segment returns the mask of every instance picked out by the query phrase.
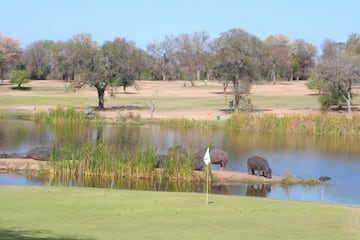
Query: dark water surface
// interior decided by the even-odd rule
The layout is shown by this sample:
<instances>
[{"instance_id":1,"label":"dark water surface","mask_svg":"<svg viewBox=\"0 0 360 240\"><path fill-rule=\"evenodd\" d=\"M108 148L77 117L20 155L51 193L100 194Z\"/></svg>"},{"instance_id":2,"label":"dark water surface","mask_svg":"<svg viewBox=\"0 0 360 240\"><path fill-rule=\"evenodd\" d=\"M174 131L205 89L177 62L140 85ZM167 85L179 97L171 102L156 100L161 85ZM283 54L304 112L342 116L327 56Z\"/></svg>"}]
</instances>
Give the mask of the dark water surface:
<instances>
[{"instance_id":1,"label":"dark water surface","mask_svg":"<svg viewBox=\"0 0 360 240\"><path fill-rule=\"evenodd\" d=\"M196 150L211 145L226 150L230 157L226 170L247 172L246 164L247 158L253 155L258 155L267 159L273 171L273 175L282 175L289 174L298 178L317 178L321 176L330 176L331 180L315 187L298 185L287 187L276 185L248 185L244 184L221 186L212 186L212 193L236 195L252 195L280 199L313 201L352 204L360 205L360 139L353 137L319 136L282 135L270 134L249 134L236 132L216 131L207 131L161 128L157 126L136 127L109 125L101 127L87 126L56 126L42 125L27 121L10 121L0 120L0 153L23 153L36 146L49 146L54 142L62 144L79 144L87 140L95 141L99 140L118 147L134 148L140 146L154 145L160 155L166 153L168 148L179 145ZM167 188L156 184L142 183L119 183L99 181L57 180L50 181L32 180L25 177L6 174L0 174L0 185L54 185L104 187L112 187L130 189L136 189L136 187L146 190L185 191L203 192L203 186L171 186ZM212 167L217 170L217 165Z\"/></svg>"}]
</instances>

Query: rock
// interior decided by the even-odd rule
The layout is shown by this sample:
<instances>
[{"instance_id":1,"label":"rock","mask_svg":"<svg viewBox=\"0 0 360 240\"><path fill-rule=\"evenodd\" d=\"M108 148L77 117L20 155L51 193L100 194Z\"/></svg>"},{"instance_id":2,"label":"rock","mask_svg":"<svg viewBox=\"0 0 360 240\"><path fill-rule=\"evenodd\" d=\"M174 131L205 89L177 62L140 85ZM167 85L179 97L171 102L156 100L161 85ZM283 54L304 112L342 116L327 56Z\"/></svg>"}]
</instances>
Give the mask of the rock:
<instances>
[{"instance_id":1,"label":"rock","mask_svg":"<svg viewBox=\"0 0 360 240\"><path fill-rule=\"evenodd\" d=\"M319 176L319 181L323 182L326 181L331 180L331 177L325 176L321 176L320 178Z\"/></svg>"}]
</instances>

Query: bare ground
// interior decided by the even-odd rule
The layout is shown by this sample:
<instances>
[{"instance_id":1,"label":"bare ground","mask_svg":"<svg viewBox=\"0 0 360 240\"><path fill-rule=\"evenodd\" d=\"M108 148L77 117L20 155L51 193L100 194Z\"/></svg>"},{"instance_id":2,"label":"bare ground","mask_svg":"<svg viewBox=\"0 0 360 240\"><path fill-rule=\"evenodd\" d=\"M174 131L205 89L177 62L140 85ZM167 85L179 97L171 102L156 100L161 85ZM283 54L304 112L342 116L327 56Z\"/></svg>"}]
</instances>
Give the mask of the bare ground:
<instances>
[{"instance_id":1,"label":"bare ground","mask_svg":"<svg viewBox=\"0 0 360 240\"><path fill-rule=\"evenodd\" d=\"M147 81L143 80L137 82L138 88L132 87L127 88L126 94L120 87L115 93L115 98L136 98L143 97L151 99L154 95L158 98L175 96L180 98L195 97L212 97L217 96L224 100L224 94L222 84L217 81L210 81L206 83L203 81L195 81L195 87L191 86L190 82L182 81ZM301 96L313 94L315 93L307 88L304 81L296 81L292 82L280 82L276 84L269 83L253 85L249 95L258 96ZM200 110L194 111L183 109L178 109L175 111L157 111L155 117L159 119L174 118L188 118L202 120L214 120L218 115L223 119L229 118L229 114L223 111L215 109L210 111L208 110ZM23 86L31 88L44 87L48 89L45 91L12 91L5 93L9 95L48 96L63 96L64 92L57 89L65 89L66 85L63 81L55 80L40 80L38 81L33 81ZM139 115L145 119L150 117L149 110L133 109L129 110L123 109L114 109L101 112L102 116L110 120L117 118L120 113L125 115L131 112L134 116ZM46 110L55 107L53 106L14 106L10 109L6 109L7 111L31 113L42 110ZM267 113L281 114L294 113L304 114L313 113L318 113L318 110L300 109L284 109L283 107L280 109L275 108L271 109L267 109ZM80 96L97 98L97 91L93 88L84 88L72 93L66 93L68 97L72 95L79 97ZM8 84L8 81L4 81L0 86ZM111 97L106 95L105 98Z\"/></svg>"}]
</instances>

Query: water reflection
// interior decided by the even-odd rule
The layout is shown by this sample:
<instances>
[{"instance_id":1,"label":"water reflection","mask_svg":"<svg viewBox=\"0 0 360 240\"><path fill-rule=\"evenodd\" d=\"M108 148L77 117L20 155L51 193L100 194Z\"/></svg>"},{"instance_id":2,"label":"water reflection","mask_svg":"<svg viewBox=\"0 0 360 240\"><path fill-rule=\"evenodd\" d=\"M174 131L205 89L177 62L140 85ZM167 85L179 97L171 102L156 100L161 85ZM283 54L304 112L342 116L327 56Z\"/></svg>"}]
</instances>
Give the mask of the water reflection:
<instances>
[{"instance_id":1,"label":"water reflection","mask_svg":"<svg viewBox=\"0 0 360 240\"><path fill-rule=\"evenodd\" d=\"M326 202L346 204L360 205L360 199L357 194L353 194L353 190L349 189L341 189L340 194L337 185L330 182L327 182L317 186L312 187L300 185L293 185L289 186L264 184L253 184L223 185L212 184L209 193L214 194L234 195L243 196L252 196L276 199L303 201ZM0 185L25 186L44 186L85 187L104 188L134 190L157 191L184 192L188 192L205 193L206 189L204 183L178 182L168 182L150 181L142 179L134 179L130 180L125 178L116 179L103 177L82 177L78 178L72 177L60 177L48 179L28 177L21 175L8 174L0 173Z\"/></svg>"}]
</instances>

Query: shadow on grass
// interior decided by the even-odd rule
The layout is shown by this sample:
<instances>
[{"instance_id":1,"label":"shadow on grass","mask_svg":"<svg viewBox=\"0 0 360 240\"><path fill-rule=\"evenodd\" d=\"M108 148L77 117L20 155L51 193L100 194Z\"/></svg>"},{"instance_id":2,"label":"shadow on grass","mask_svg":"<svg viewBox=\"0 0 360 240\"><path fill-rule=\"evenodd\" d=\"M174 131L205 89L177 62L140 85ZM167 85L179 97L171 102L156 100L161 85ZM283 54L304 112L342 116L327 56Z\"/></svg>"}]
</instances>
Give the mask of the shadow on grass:
<instances>
[{"instance_id":1,"label":"shadow on grass","mask_svg":"<svg viewBox=\"0 0 360 240\"><path fill-rule=\"evenodd\" d=\"M23 87L17 88L19 87L15 86L10 88L13 90L25 91L29 91L33 88L31 87Z\"/></svg>"},{"instance_id":2,"label":"shadow on grass","mask_svg":"<svg viewBox=\"0 0 360 240\"><path fill-rule=\"evenodd\" d=\"M54 240L63 240L67 239L68 240L84 240L86 239L77 238L66 236L52 236L51 232L47 231L36 231L22 230L18 230L0 229L0 239L3 240Z\"/></svg>"}]
</instances>

